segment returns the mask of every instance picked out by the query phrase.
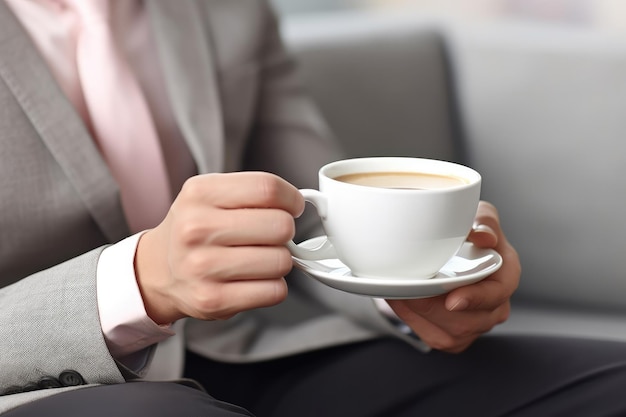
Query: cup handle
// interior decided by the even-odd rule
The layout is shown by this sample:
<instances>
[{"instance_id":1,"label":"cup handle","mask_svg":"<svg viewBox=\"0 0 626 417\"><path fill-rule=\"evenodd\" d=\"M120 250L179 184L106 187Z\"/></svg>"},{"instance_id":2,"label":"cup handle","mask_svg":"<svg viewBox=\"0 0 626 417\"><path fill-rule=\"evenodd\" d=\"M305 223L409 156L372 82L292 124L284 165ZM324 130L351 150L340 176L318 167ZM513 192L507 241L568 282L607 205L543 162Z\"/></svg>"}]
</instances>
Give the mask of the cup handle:
<instances>
[{"instance_id":1,"label":"cup handle","mask_svg":"<svg viewBox=\"0 0 626 417\"><path fill-rule=\"evenodd\" d=\"M318 260L334 258L337 256L336 255L332 244L327 238L322 244L314 248L304 248L295 244L293 241L289 241L286 246L294 257L305 260ZM301 189L299 191L307 202L312 203L321 219L324 220L327 214L327 199L325 195L318 190L308 189Z\"/></svg>"}]
</instances>

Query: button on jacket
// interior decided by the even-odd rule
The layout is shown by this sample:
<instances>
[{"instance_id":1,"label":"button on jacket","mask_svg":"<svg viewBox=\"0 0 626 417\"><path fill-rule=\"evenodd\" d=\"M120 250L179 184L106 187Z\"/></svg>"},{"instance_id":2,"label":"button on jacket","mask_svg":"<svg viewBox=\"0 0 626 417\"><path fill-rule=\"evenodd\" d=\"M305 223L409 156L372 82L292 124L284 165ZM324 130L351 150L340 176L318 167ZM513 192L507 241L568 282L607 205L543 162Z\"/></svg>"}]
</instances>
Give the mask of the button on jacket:
<instances>
[{"instance_id":1,"label":"button on jacket","mask_svg":"<svg viewBox=\"0 0 626 417\"><path fill-rule=\"evenodd\" d=\"M81 374L72 370L67 370L62 372L57 378L50 376L43 376L36 382L29 382L22 386L15 385L8 388L1 395L8 395L41 390L68 387L75 387L86 384L86 383Z\"/></svg>"}]
</instances>

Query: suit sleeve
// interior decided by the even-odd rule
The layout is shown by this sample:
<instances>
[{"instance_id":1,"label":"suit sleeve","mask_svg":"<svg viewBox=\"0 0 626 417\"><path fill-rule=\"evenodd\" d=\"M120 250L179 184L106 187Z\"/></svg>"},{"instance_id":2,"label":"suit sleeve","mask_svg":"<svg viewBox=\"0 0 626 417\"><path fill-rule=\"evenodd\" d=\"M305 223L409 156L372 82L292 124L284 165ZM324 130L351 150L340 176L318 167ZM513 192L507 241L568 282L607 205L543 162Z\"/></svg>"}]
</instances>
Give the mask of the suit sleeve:
<instances>
[{"instance_id":1,"label":"suit sleeve","mask_svg":"<svg viewBox=\"0 0 626 417\"><path fill-rule=\"evenodd\" d=\"M53 377L58 380L64 371L71 371L81 376L80 384L103 384L123 382L123 377L108 350L102 335L97 311L96 294L96 268L101 249L97 249L46 270L36 273L0 290L0 386L0 392L6 392L9 388L22 387L40 383L42 379Z\"/></svg>"}]
</instances>

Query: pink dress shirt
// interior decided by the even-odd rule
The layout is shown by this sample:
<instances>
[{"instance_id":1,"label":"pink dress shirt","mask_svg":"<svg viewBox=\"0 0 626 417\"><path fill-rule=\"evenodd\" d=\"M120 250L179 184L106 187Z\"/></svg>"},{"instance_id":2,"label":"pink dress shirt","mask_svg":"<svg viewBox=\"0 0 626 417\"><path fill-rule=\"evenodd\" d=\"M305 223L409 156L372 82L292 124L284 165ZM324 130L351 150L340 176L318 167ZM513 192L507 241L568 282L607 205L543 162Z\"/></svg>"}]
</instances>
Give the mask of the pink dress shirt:
<instances>
[{"instance_id":1,"label":"pink dress shirt","mask_svg":"<svg viewBox=\"0 0 626 417\"><path fill-rule=\"evenodd\" d=\"M178 128L168 101L165 85L158 61L157 50L143 4L140 0L111 1L113 27L117 41L138 78L152 114L166 160L171 187L176 193L186 178L197 172L191 155ZM105 249L100 257L97 270L97 292L98 308L104 337L113 357L119 360L123 360L153 344L163 340L175 333L167 326L159 326L147 316L135 277L134 266L134 256L141 232ZM76 17L73 11L64 6L63 0L5 0L27 31L50 68L60 87L90 129L85 102L80 86L75 62L76 26Z\"/></svg>"}]
</instances>

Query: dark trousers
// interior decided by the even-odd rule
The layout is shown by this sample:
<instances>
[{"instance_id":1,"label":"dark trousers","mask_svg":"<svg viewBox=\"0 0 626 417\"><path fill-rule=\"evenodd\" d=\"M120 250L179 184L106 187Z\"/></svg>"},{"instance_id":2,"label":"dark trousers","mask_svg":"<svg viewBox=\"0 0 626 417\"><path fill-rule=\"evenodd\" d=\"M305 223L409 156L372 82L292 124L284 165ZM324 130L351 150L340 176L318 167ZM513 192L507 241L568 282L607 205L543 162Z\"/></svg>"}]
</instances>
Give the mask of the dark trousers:
<instances>
[{"instance_id":1,"label":"dark trousers","mask_svg":"<svg viewBox=\"0 0 626 417\"><path fill-rule=\"evenodd\" d=\"M214 399L246 408L259 417L334 417L475 416L479 417L500 416L626 416L626 343L543 337L501 337L487 336L478 341L464 353L457 355L434 352L423 354L398 341L389 339L361 343L312 352L283 359L252 364L227 364L210 361L190 353L187 357L186 375L202 383L211 396L194 389L166 383L133 383L114 386L92 388L61 394L23 406L6 415L12 417L48 415L79 416L229 416L250 415L243 410Z\"/></svg>"}]
</instances>

